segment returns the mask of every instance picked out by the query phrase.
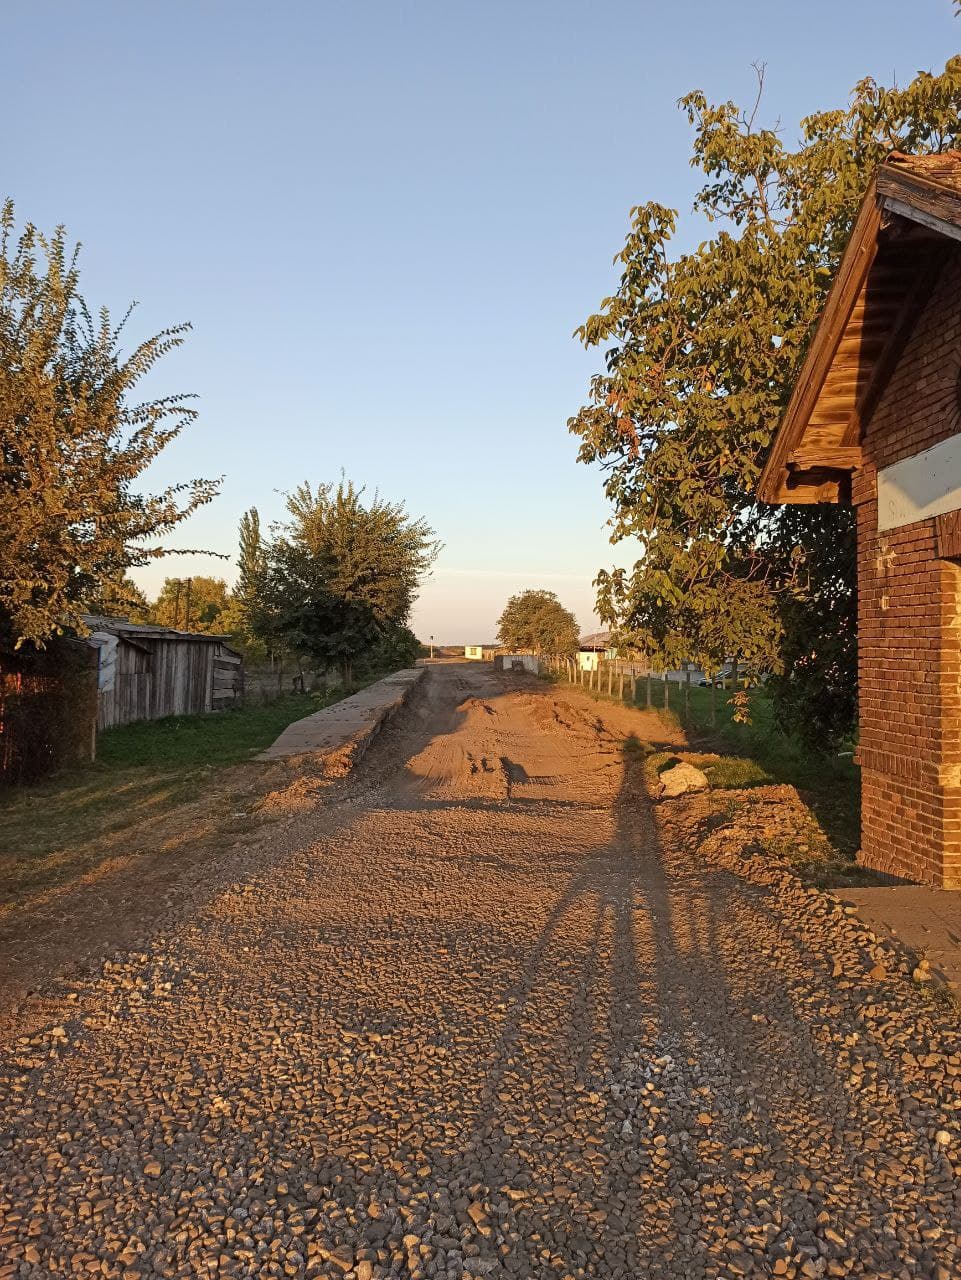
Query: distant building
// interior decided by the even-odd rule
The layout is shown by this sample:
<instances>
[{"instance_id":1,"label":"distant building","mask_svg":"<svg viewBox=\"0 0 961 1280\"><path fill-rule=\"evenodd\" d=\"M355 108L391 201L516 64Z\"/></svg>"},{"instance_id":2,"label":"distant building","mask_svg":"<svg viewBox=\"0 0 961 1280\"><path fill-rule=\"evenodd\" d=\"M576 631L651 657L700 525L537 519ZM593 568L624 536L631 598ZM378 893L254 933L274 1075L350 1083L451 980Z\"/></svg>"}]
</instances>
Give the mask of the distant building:
<instances>
[{"instance_id":1,"label":"distant building","mask_svg":"<svg viewBox=\"0 0 961 1280\"><path fill-rule=\"evenodd\" d=\"M88 615L83 618L91 633L86 643L97 650L98 711L97 728L101 730L141 720L157 719L173 715L196 714L226 709L243 701L243 656L221 636L179 631L163 626L130 623L125 619Z\"/></svg>"},{"instance_id":2,"label":"distant building","mask_svg":"<svg viewBox=\"0 0 961 1280\"><path fill-rule=\"evenodd\" d=\"M482 660L483 656L483 646L474 645L465 646L464 655L466 659L473 660Z\"/></svg>"},{"instance_id":3,"label":"distant building","mask_svg":"<svg viewBox=\"0 0 961 1280\"><path fill-rule=\"evenodd\" d=\"M492 661L498 650L496 645L469 645L465 646L464 655L466 659L480 661Z\"/></svg>"},{"instance_id":4,"label":"distant building","mask_svg":"<svg viewBox=\"0 0 961 1280\"><path fill-rule=\"evenodd\" d=\"M577 659L579 670L588 671L597 670L602 661L617 659L618 651L610 645L610 631L601 631L580 637Z\"/></svg>"},{"instance_id":5,"label":"distant building","mask_svg":"<svg viewBox=\"0 0 961 1280\"><path fill-rule=\"evenodd\" d=\"M537 675L540 669L540 658L536 655L528 653L519 654L500 652L493 658L495 669L504 671L523 672Z\"/></svg>"}]
</instances>

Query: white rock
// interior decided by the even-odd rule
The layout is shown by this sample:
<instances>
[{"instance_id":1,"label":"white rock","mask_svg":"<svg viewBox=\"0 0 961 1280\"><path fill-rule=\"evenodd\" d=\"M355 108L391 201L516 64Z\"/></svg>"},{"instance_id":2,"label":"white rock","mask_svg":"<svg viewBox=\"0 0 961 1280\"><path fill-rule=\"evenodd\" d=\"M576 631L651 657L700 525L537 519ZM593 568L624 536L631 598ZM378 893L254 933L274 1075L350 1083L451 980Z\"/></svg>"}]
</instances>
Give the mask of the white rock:
<instances>
[{"instance_id":1,"label":"white rock","mask_svg":"<svg viewBox=\"0 0 961 1280\"><path fill-rule=\"evenodd\" d=\"M686 762L681 762L660 774L661 796L666 797L674 797L693 791L705 790L709 785L707 776L699 769Z\"/></svg>"}]
</instances>

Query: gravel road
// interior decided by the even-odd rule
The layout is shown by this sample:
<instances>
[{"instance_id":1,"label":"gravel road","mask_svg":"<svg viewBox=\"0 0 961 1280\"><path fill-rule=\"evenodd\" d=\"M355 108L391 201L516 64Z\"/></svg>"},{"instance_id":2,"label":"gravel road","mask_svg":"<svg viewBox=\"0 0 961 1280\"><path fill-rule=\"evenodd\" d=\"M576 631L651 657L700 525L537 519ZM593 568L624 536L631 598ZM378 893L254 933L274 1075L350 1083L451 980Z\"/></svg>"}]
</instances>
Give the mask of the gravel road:
<instances>
[{"instance_id":1,"label":"gravel road","mask_svg":"<svg viewBox=\"0 0 961 1280\"><path fill-rule=\"evenodd\" d=\"M186 913L134 954L122 953L74 994L76 1016L12 1046L0 1073L0 1276L209 1277L631 1277L954 1277L961 1274L961 1053L954 1023L901 976L861 963L859 925L774 877L766 884L695 852L654 810L644 791L639 752L623 751L624 734L665 735L654 718L541 685L500 683L489 667L434 666L405 716L382 735L355 777L295 825L273 829L243 877Z\"/></svg>"}]
</instances>

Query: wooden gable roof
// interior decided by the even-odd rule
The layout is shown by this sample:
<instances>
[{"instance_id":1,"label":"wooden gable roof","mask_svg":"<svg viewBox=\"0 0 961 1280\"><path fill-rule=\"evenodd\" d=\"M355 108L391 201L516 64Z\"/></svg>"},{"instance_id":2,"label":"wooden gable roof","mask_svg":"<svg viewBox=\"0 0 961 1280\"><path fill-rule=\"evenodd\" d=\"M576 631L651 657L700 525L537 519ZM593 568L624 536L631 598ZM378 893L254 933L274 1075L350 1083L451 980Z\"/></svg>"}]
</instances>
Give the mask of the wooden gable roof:
<instances>
[{"instance_id":1,"label":"wooden gable roof","mask_svg":"<svg viewBox=\"0 0 961 1280\"><path fill-rule=\"evenodd\" d=\"M784 417L757 487L760 499L773 503L837 502L845 496L850 474L860 463L862 434L955 241L961 240L961 151L913 157L895 153L881 166L869 186L817 326Z\"/></svg>"}]
</instances>

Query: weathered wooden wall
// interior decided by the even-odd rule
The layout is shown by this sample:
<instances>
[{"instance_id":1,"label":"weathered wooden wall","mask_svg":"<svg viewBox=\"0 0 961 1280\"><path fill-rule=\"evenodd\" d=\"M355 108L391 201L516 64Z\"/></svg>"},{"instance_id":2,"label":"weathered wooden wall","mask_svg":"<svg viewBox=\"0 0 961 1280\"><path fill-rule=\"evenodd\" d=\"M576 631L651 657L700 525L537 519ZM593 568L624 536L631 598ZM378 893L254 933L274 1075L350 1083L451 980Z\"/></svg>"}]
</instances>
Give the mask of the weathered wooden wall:
<instances>
[{"instance_id":1,"label":"weathered wooden wall","mask_svg":"<svg viewBox=\"0 0 961 1280\"><path fill-rule=\"evenodd\" d=\"M150 637L131 639L121 637L117 654L117 669L113 688L100 691L98 728L102 730L140 720L201 713L224 709L239 702L243 695L243 670L241 656L220 642L203 639Z\"/></svg>"},{"instance_id":2,"label":"weathered wooden wall","mask_svg":"<svg viewBox=\"0 0 961 1280\"><path fill-rule=\"evenodd\" d=\"M237 704L244 698L244 670L243 661L240 654L224 645L218 645L213 660L213 678L212 709L221 710Z\"/></svg>"}]
</instances>

